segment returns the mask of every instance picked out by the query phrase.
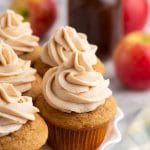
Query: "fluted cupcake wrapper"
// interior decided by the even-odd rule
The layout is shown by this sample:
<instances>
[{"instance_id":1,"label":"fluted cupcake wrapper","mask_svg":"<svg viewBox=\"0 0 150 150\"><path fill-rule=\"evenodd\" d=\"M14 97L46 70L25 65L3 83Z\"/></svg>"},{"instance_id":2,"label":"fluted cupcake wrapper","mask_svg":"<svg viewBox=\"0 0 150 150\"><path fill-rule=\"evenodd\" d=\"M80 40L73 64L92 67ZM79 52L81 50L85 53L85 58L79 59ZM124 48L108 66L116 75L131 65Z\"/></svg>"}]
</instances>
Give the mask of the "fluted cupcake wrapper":
<instances>
[{"instance_id":1,"label":"fluted cupcake wrapper","mask_svg":"<svg viewBox=\"0 0 150 150\"><path fill-rule=\"evenodd\" d=\"M121 109L119 108L116 109L118 110L116 115L114 119L111 121L110 122L108 127L107 132L105 136L104 141L98 146L97 150L103 150L108 148L106 147L110 147L108 146L113 145L119 142L120 142L121 138L121 134L118 126L119 122L123 119L124 115ZM47 150L51 149L52 150L48 145L46 145L40 150ZM91 147L87 148L90 149L90 148ZM55 141L54 144L56 143ZM52 143L51 145L53 145Z\"/></svg>"},{"instance_id":2,"label":"fluted cupcake wrapper","mask_svg":"<svg viewBox=\"0 0 150 150\"><path fill-rule=\"evenodd\" d=\"M49 135L48 142L51 147L55 150L95 150L103 141L105 137L108 127L109 123L106 123L101 126L97 128L89 129L83 129L77 130L67 129L55 126L49 124Z\"/></svg>"}]
</instances>

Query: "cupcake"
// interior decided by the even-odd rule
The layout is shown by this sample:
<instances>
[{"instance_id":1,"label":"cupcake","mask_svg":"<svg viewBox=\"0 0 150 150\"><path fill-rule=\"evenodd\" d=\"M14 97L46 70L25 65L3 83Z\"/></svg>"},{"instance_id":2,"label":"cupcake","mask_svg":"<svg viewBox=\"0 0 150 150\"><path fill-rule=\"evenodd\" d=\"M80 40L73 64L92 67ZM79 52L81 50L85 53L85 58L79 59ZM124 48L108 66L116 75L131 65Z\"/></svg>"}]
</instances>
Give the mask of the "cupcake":
<instances>
[{"instance_id":1,"label":"cupcake","mask_svg":"<svg viewBox=\"0 0 150 150\"><path fill-rule=\"evenodd\" d=\"M33 106L31 97L23 96L22 97L21 92L17 91L13 85L12 84L4 83L0 83L0 135L0 150L36 150L38 149L45 144L48 136L48 129L46 124L42 118L36 113L40 111L35 107Z\"/></svg>"},{"instance_id":2,"label":"cupcake","mask_svg":"<svg viewBox=\"0 0 150 150\"><path fill-rule=\"evenodd\" d=\"M95 52L96 54L97 46L95 45L89 44L87 40L87 36L85 34L81 33L77 33L77 32L74 28L67 26L66 26L58 29L54 35L50 38L48 42L46 42L42 48L40 58L35 63L35 67L40 75L43 76L48 69L52 67L56 67L56 66L60 65L68 60L68 58L72 57L73 53L76 51L81 52L79 53L84 53L84 59L86 58L96 71L98 71L102 73L104 73L104 67L100 60L96 57Z\"/></svg>"},{"instance_id":3,"label":"cupcake","mask_svg":"<svg viewBox=\"0 0 150 150\"><path fill-rule=\"evenodd\" d=\"M33 62L39 57L40 49L39 45L38 44L39 38L35 36L32 35L32 31L29 22L23 22L23 17L11 10L7 10L7 11L0 14L0 39L4 41L13 48L13 49L17 54L20 57L26 60L31 60L31 62Z\"/></svg>"},{"instance_id":4,"label":"cupcake","mask_svg":"<svg viewBox=\"0 0 150 150\"><path fill-rule=\"evenodd\" d=\"M87 63L81 65L79 60L82 59L82 53L75 52L72 58L60 66L49 69L45 74L43 78L43 82L42 93L38 98L36 102L36 106L40 109L41 114L45 119L48 125L49 131L49 135L48 142L53 149L56 150L60 149L63 150L95 150L98 146L102 144L108 129L110 123L114 118L116 114L117 110L117 106L114 98L110 89L108 88L109 84L109 80L105 80L100 72L95 71L91 65Z\"/></svg>"},{"instance_id":5,"label":"cupcake","mask_svg":"<svg viewBox=\"0 0 150 150\"><path fill-rule=\"evenodd\" d=\"M5 43L2 41L0 41L0 83L6 82L4 83L9 83L13 84L16 88L18 90L24 94L25 95L31 96L33 97L33 101L41 92L41 84L42 80L40 76L36 73L36 69L32 68L31 67L31 61L27 60L20 59L10 46Z\"/></svg>"}]
</instances>

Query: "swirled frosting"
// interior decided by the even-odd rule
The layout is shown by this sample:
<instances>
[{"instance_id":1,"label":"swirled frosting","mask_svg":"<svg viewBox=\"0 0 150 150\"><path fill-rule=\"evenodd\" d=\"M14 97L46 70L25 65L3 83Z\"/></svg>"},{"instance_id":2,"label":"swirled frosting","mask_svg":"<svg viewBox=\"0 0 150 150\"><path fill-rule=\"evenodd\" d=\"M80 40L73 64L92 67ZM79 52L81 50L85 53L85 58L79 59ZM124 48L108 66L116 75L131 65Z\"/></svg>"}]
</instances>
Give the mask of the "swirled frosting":
<instances>
[{"instance_id":1,"label":"swirled frosting","mask_svg":"<svg viewBox=\"0 0 150 150\"><path fill-rule=\"evenodd\" d=\"M85 53L84 54L85 59L88 59L89 63L93 65L97 63L97 59L95 53L97 49L97 47L98 46L89 44L87 40L87 36L85 34L81 33L77 33L77 32L74 28L67 26L66 26L58 29L56 33L52 36L47 43L45 43L42 49L41 54L41 60L45 63L53 67L57 66L68 60L68 58L72 57L72 56L75 51L81 52Z\"/></svg>"},{"instance_id":2,"label":"swirled frosting","mask_svg":"<svg viewBox=\"0 0 150 150\"><path fill-rule=\"evenodd\" d=\"M35 79L34 73L35 75L36 71L36 70L30 67L31 63L31 61L26 61L19 58L18 57L11 47L2 41L0 41L0 83L6 82L4 83L10 83L14 85L19 91L24 92L28 90L32 87L31 84Z\"/></svg>"},{"instance_id":3,"label":"swirled frosting","mask_svg":"<svg viewBox=\"0 0 150 150\"><path fill-rule=\"evenodd\" d=\"M85 61L79 61L82 60L83 54L74 53L76 54L67 62L62 65L48 70L44 76L43 81L43 94L47 103L51 106L61 111L70 113L71 112L82 113L91 111L95 110L98 106L104 104L106 98L107 98L112 95L112 91L108 88L109 82L109 80L104 80L103 76L98 72L94 71L92 67L86 63L82 63Z\"/></svg>"},{"instance_id":4,"label":"swirled frosting","mask_svg":"<svg viewBox=\"0 0 150 150\"><path fill-rule=\"evenodd\" d=\"M0 14L0 39L5 41L5 43L9 44L13 49L14 50L15 50L18 55L20 55L26 52L31 52L35 49L33 48L39 45L38 44L39 38L35 36L32 35L32 31L29 23L27 22L23 22L23 17L11 10L7 10L6 12Z\"/></svg>"},{"instance_id":5,"label":"swirled frosting","mask_svg":"<svg viewBox=\"0 0 150 150\"><path fill-rule=\"evenodd\" d=\"M36 113L40 111L35 107L33 106L31 97L23 96L22 96L20 92L15 89L12 84L4 83L0 83L0 137L3 136L7 135L15 131L19 130L22 126L24 124L29 120L34 120L35 118L34 113Z\"/></svg>"}]
</instances>

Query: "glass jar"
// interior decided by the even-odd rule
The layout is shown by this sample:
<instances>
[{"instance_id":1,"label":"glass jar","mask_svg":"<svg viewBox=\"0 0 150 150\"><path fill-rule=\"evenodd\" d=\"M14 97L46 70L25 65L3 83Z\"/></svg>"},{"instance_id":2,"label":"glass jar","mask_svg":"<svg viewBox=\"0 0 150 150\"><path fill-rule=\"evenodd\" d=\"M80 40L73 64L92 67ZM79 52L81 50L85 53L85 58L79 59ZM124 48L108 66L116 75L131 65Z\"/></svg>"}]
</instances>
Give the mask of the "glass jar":
<instances>
[{"instance_id":1,"label":"glass jar","mask_svg":"<svg viewBox=\"0 0 150 150\"><path fill-rule=\"evenodd\" d=\"M88 36L88 40L92 43L98 45L98 49L97 54L101 59L105 59L109 57L110 57L111 54L113 49L116 44L120 39L122 35L122 25L123 27L122 18L122 10L121 8L122 0L69 0L68 4L69 6L69 13L68 17L69 21L69 25L76 28L78 30L77 31L86 33Z\"/></svg>"}]
</instances>

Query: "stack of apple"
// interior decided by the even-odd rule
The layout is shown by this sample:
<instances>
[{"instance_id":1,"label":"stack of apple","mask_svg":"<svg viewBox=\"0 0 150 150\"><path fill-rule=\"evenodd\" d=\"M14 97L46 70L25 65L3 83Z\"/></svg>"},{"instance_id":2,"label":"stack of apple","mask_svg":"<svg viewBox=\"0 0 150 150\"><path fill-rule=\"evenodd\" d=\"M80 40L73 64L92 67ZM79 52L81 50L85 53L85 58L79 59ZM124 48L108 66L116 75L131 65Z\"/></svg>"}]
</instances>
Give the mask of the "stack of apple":
<instances>
[{"instance_id":1,"label":"stack of apple","mask_svg":"<svg viewBox=\"0 0 150 150\"><path fill-rule=\"evenodd\" d=\"M18 13L22 15L25 19L25 21L29 21L31 24L32 29L34 34L41 37L42 36L44 35L53 24L56 18L57 11L56 10L56 0L12 0L11 7L11 9L15 10Z\"/></svg>"},{"instance_id":2,"label":"stack of apple","mask_svg":"<svg viewBox=\"0 0 150 150\"><path fill-rule=\"evenodd\" d=\"M113 58L117 75L120 80L126 87L139 90L150 89L150 34L139 31L137 33L137 30L142 30L146 22L148 14L148 4L147 0L123 0L124 16L124 24L125 34L127 34L118 45L115 50ZM128 33L131 32L133 33Z\"/></svg>"}]
</instances>

